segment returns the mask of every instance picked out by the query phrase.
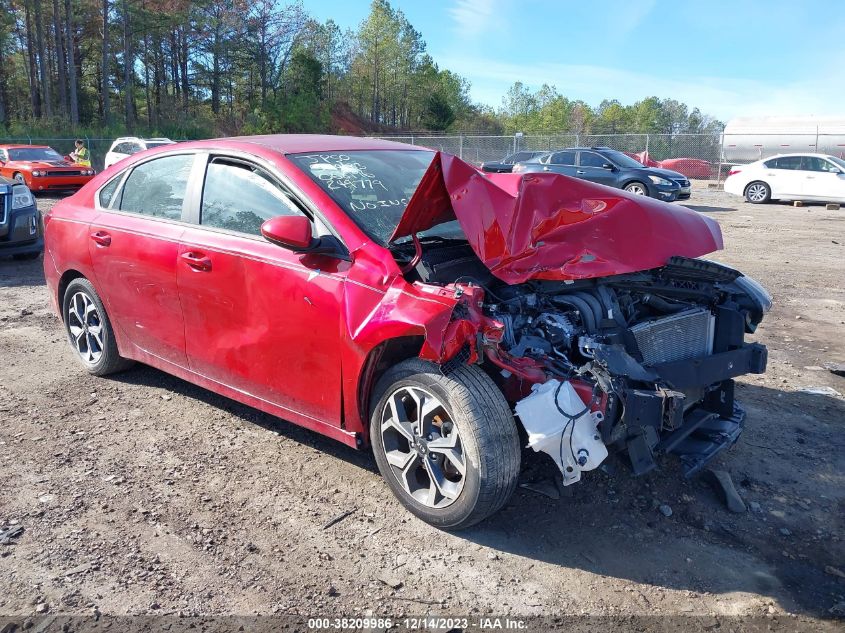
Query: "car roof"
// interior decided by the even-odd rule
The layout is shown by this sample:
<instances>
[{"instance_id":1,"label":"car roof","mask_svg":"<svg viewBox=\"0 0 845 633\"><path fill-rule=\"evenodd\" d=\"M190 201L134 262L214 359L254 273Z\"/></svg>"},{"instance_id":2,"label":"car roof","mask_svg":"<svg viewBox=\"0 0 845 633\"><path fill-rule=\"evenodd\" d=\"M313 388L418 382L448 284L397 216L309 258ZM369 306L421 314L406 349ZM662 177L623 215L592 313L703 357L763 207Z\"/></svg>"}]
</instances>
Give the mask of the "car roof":
<instances>
[{"instance_id":1,"label":"car roof","mask_svg":"<svg viewBox=\"0 0 845 633\"><path fill-rule=\"evenodd\" d=\"M774 158L785 157L794 157L807 156L824 158L833 157L832 155L828 154L809 152L796 152L794 153L789 153L777 154L766 157L759 160L766 161Z\"/></svg>"},{"instance_id":2,"label":"car roof","mask_svg":"<svg viewBox=\"0 0 845 633\"><path fill-rule=\"evenodd\" d=\"M114 140L114 143L134 141L146 142L153 141L161 141L175 143L175 142L168 138L162 137L147 138L135 137L119 137Z\"/></svg>"},{"instance_id":3,"label":"car roof","mask_svg":"<svg viewBox=\"0 0 845 633\"><path fill-rule=\"evenodd\" d=\"M228 137L201 142L202 144L219 145L221 141L233 141L257 144L280 153L287 154L314 152L344 151L381 150L421 150L434 151L429 148L420 147L404 143L369 137L309 134L279 134L258 136Z\"/></svg>"},{"instance_id":4,"label":"car roof","mask_svg":"<svg viewBox=\"0 0 845 633\"><path fill-rule=\"evenodd\" d=\"M0 145L0 149L22 149L26 148L45 149L53 149L49 146L45 145L39 145L17 144L9 144L7 145Z\"/></svg>"}]
</instances>

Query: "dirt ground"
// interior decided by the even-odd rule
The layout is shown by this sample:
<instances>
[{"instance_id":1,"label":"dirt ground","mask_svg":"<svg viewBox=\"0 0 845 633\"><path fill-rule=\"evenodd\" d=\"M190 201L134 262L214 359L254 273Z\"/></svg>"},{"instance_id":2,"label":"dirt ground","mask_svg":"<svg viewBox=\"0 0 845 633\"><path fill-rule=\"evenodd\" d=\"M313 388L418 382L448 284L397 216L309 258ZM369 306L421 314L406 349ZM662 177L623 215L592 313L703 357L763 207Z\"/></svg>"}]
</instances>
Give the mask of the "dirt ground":
<instances>
[{"instance_id":1,"label":"dirt ground","mask_svg":"<svg viewBox=\"0 0 845 633\"><path fill-rule=\"evenodd\" d=\"M738 396L749 411L747 429L734 449L717 458L716 467L729 471L750 510L733 515L705 478L684 481L671 459L657 472L633 480L622 467L613 475L595 470L556 500L521 486L503 512L473 529L453 535L438 531L406 513L382 482L371 457L141 365L107 380L90 377L73 357L57 318L50 312L40 262L0 261L0 529L17 524L25 529L11 544L0 544L0 614L22 618L53 614L305 615L346 616L411 614L553 616L701 615L708 630L745 618L765 618L772 625L800 622L836 628L835 616L845 614L845 396L845 379L823 368L825 362L845 363L845 211L827 211L823 206L749 205L723 192L699 188L686 205L721 222L727 248L715 258L756 278L774 294L775 307L753 338L769 347L769 373L739 379ZM525 452L522 481L555 491L551 461ZM324 524L347 510L353 513L328 529ZM42 197L38 205L47 209L56 200Z\"/></svg>"}]
</instances>

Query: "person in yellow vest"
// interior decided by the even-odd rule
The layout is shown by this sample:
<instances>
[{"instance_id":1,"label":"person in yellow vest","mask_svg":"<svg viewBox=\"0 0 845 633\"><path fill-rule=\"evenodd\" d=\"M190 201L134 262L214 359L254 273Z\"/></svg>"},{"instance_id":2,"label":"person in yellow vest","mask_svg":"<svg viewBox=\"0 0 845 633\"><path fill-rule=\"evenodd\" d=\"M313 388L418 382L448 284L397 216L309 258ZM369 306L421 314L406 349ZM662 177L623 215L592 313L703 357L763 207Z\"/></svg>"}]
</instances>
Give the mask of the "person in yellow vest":
<instances>
[{"instance_id":1,"label":"person in yellow vest","mask_svg":"<svg viewBox=\"0 0 845 633\"><path fill-rule=\"evenodd\" d=\"M89 150L85 147L84 142L80 139L75 140L75 150L70 155L71 159L78 165L86 167L91 167L91 162Z\"/></svg>"}]
</instances>

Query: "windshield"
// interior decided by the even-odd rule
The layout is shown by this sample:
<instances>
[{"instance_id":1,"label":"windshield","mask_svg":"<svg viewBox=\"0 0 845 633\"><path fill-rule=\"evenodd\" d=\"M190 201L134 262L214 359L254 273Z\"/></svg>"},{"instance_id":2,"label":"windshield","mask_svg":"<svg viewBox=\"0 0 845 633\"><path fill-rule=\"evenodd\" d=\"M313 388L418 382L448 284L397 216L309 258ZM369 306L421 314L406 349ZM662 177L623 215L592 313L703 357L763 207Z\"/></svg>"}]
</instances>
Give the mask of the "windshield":
<instances>
[{"instance_id":1,"label":"windshield","mask_svg":"<svg viewBox=\"0 0 845 633\"><path fill-rule=\"evenodd\" d=\"M826 157L833 162L841 169L845 172L845 160L836 157L830 156Z\"/></svg>"},{"instance_id":2,"label":"windshield","mask_svg":"<svg viewBox=\"0 0 845 633\"><path fill-rule=\"evenodd\" d=\"M289 159L316 183L370 236L383 245L387 244L421 179L434 157L434 152L423 150L369 150L319 154L315 153L287 155Z\"/></svg>"},{"instance_id":3,"label":"windshield","mask_svg":"<svg viewBox=\"0 0 845 633\"><path fill-rule=\"evenodd\" d=\"M8 149L10 161L62 161L63 157L51 148L17 148L17 149Z\"/></svg>"},{"instance_id":4,"label":"windshield","mask_svg":"<svg viewBox=\"0 0 845 633\"><path fill-rule=\"evenodd\" d=\"M623 153L615 150L604 150L602 153L609 158L619 166L627 168L644 168L643 164Z\"/></svg>"}]
</instances>

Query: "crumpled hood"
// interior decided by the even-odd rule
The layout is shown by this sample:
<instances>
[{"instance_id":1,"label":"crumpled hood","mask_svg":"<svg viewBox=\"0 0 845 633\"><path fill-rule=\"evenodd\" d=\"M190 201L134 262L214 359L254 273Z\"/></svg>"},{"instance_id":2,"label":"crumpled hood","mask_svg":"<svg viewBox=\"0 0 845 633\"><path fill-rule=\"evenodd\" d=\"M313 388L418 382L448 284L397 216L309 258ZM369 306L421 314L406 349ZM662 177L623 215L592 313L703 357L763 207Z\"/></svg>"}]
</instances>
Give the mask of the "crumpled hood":
<instances>
[{"instance_id":1,"label":"crumpled hood","mask_svg":"<svg viewBox=\"0 0 845 633\"><path fill-rule=\"evenodd\" d=\"M577 179L550 173L506 174L484 174L456 157L438 152L420 182L389 241L412 235L444 222L457 219L473 250L496 277L509 284L521 283L531 279L566 280L601 277L638 271L664 266L671 256L698 257L721 249L723 245L718 223L689 209Z\"/></svg>"}]
</instances>

